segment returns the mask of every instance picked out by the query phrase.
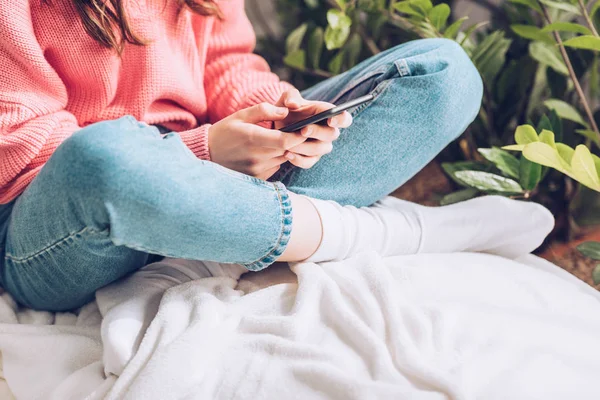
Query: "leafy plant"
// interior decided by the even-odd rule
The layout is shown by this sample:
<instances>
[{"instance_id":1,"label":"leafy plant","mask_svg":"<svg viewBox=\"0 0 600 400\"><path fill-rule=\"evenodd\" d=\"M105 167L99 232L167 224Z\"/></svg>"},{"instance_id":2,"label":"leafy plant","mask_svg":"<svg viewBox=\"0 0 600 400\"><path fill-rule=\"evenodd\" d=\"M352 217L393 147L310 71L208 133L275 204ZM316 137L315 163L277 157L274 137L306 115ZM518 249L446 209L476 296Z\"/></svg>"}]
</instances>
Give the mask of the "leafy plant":
<instances>
[{"instance_id":1,"label":"leafy plant","mask_svg":"<svg viewBox=\"0 0 600 400\"><path fill-rule=\"evenodd\" d=\"M485 86L483 103L478 117L461 138L440 156L443 168L456 184L457 191L442 198L442 204L462 201L483 193L493 193L540 202L550 208L559 222L555 235L564 239L572 238L584 225L599 222L600 208L590 210L593 205L600 205L600 198L597 193L600 185L598 157L594 154L600 147L600 34L600 0L509 0L498 7L486 2L492 21L469 23L469 16L452 15L452 1L409 0L276 0L286 35L286 41L273 36L262 42L263 55L299 88L305 88L323 79L340 73L382 50L415 38L445 37L454 40L464 48L481 74ZM518 147L510 147L515 136Z\"/></svg>"}]
</instances>

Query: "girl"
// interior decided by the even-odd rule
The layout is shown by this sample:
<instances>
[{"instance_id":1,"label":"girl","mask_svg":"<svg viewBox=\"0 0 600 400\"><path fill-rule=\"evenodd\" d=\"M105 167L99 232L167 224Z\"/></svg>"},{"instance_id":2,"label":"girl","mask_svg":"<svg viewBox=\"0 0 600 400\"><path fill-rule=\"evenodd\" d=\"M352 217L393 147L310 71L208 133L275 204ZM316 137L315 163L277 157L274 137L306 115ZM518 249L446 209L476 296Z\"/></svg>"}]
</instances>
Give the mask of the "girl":
<instances>
[{"instance_id":1,"label":"girl","mask_svg":"<svg viewBox=\"0 0 600 400\"><path fill-rule=\"evenodd\" d=\"M408 180L469 125L479 110L483 87L479 76L466 54L454 41L439 39L410 42L381 53L345 73L301 93L272 74L264 60L252 53L255 38L241 0L4 0L0 3L0 274L1 285L24 306L55 311L75 308L92 299L96 290L136 270L160 256L238 264L255 272L277 261L336 261L368 248L389 255L438 250L439 239L452 232L440 228L438 235L423 236L421 224L437 215L453 216L453 209L430 210L391 199L367 208ZM278 132L282 126L370 92L376 100L353 110L354 124L346 113L328 121L328 126L311 126L293 134ZM510 210L512 216L536 224L549 216L537 206L497 200L473 213L472 222ZM490 234L466 236L463 248L513 255L507 243L489 245ZM532 250L537 239L522 242L517 253Z\"/></svg>"}]
</instances>

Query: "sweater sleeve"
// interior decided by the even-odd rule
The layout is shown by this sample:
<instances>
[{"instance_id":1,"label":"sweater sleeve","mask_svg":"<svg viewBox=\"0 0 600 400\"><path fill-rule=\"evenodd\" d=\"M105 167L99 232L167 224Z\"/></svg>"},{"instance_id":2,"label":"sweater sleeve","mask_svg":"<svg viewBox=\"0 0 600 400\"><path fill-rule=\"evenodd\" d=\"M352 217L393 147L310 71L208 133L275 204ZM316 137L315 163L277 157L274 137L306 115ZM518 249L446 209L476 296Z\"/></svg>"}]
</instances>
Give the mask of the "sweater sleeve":
<instances>
[{"instance_id":1,"label":"sweater sleeve","mask_svg":"<svg viewBox=\"0 0 600 400\"><path fill-rule=\"evenodd\" d=\"M26 1L23 6L10 6L1 1L0 8L0 62L2 69L0 76L0 204L9 202L20 194L33 179L61 142L79 128L76 118L65 110L67 102L67 90L59 76L46 60L34 33L29 8Z\"/></svg>"},{"instance_id":2,"label":"sweater sleeve","mask_svg":"<svg viewBox=\"0 0 600 400\"><path fill-rule=\"evenodd\" d=\"M256 38L252 27L244 11L244 5L242 0L233 0L228 2L219 2L224 18L220 20L215 18L210 35L207 52L207 61L205 71L205 87L207 98L209 122L215 122L237 111L262 102L276 103L284 91L293 87L288 83L280 81L276 74L271 72L267 62L261 57L252 53L255 46Z\"/></svg>"}]
</instances>

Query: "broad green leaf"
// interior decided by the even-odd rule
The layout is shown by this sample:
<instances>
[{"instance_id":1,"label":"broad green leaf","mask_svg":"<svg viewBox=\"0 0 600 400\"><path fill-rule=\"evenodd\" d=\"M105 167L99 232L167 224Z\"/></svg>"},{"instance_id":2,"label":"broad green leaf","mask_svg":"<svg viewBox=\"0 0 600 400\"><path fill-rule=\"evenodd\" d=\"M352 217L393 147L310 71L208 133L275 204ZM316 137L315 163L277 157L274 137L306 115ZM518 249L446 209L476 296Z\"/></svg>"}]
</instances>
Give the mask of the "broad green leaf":
<instances>
[{"instance_id":1,"label":"broad green leaf","mask_svg":"<svg viewBox=\"0 0 600 400\"><path fill-rule=\"evenodd\" d=\"M442 29L446 26L447 20L451 13L450 7L446 4L442 3L437 5L430 10L429 9L428 15L429 19L433 25L438 31L442 31Z\"/></svg>"},{"instance_id":2,"label":"broad green leaf","mask_svg":"<svg viewBox=\"0 0 600 400\"><path fill-rule=\"evenodd\" d=\"M553 127L551 122L549 118L545 113L540 119L540 120L537 127L537 131L540 132L544 130L548 130L553 131Z\"/></svg>"},{"instance_id":3,"label":"broad green leaf","mask_svg":"<svg viewBox=\"0 0 600 400\"><path fill-rule=\"evenodd\" d=\"M304 70L306 65L306 55L304 50L297 50L293 52L286 55L283 60L285 64L293 68L300 70Z\"/></svg>"},{"instance_id":4,"label":"broad green leaf","mask_svg":"<svg viewBox=\"0 0 600 400\"><path fill-rule=\"evenodd\" d=\"M597 191L600 191L600 180L594 161L588 148L584 145L578 145L575 150L571 163L572 173L574 178L581 183L586 186Z\"/></svg>"},{"instance_id":5,"label":"broad green leaf","mask_svg":"<svg viewBox=\"0 0 600 400\"><path fill-rule=\"evenodd\" d=\"M529 191L534 190L537 186L541 179L541 175L542 169L541 165L530 161L523 156L522 155L520 159L519 172L519 181L521 185L524 189Z\"/></svg>"},{"instance_id":6,"label":"broad green leaf","mask_svg":"<svg viewBox=\"0 0 600 400\"><path fill-rule=\"evenodd\" d=\"M341 48L346 41L350 33L350 28L353 20L341 11L334 9L330 9L327 13L328 26L325 32L324 38L327 49L330 50Z\"/></svg>"},{"instance_id":7,"label":"broad green leaf","mask_svg":"<svg viewBox=\"0 0 600 400\"><path fill-rule=\"evenodd\" d=\"M567 40L563 43L565 46L580 49L585 49L589 50L600 51L600 37L589 35L583 35L585 36L580 36Z\"/></svg>"},{"instance_id":8,"label":"broad green leaf","mask_svg":"<svg viewBox=\"0 0 600 400\"><path fill-rule=\"evenodd\" d=\"M521 145L525 145L531 143L538 142L539 140L537 133L534 128L530 125L522 125L518 126L515 132L515 140L517 144Z\"/></svg>"},{"instance_id":9,"label":"broad green leaf","mask_svg":"<svg viewBox=\"0 0 600 400\"><path fill-rule=\"evenodd\" d=\"M563 75L568 75L568 70L566 66L557 49L554 47L545 43L537 41L529 43L529 52L530 56L541 64L551 67L555 71Z\"/></svg>"},{"instance_id":10,"label":"broad green leaf","mask_svg":"<svg viewBox=\"0 0 600 400\"><path fill-rule=\"evenodd\" d=\"M456 173L457 178L465 182L469 186L484 191L488 191L502 193L522 193L523 190L519 183L511 179L502 176L487 172L477 171L460 171Z\"/></svg>"},{"instance_id":11,"label":"broad green leaf","mask_svg":"<svg viewBox=\"0 0 600 400\"><path fill-rule=\"evenodd\" d=\"M462 25L469 17L465 16L456 21L449 26L444 32L444 37L448 38L455 39Z\"/></svg>"},{"instance_id":12,"label":"broad green leaf","mask_svg":"<svg viewBox=\"0 0 600 400\"><path fill-rule=\"evenodd\" d=\"M362 39L358 33L354 33L350 38L346 44L344 48L346 64L347 67L352 67L356 65L362 48Z\"/></svg>"},{"instance_id":13,"label":"broad green leaf","mask_svg":"<svg viewBox=\"0 0 600 400\"><path fill-rule=\"evenodd\" d=\"M581 15L581 13L578 7L574 5L567 2L562 1L544 0L539 0L540 2L549 7L552 8L572 13L577 15Z\"/></svg>"},{"instance_id":14,"label":"broad green leaf","mask_svg":"<svg viewBox=\"0 0 600 400\"><path fill-rule=\"evenodd\" d=\"M301 25L290 33L286 40L286 54L290 54L295 52L300 49L301 44L304 37L306 33L308 25L306 23Z\"/></svg>"},{"instance_id":15,"label":"broad green leaf","mask_svg":"<svg viewBox=\"0 0 600 400\"><path fill-rule=\"evenodd\" d=\"M571 163L575 150L567 145L566 145L562 143L556 143L556 148L561 158L569 165L571 165Z\"/></svg>"},{"instance_id":16,"label":"broad green leaf","mask_svg":"<svg viewBox=\"0 0 600 400\"><path fill-rule=\"evenodd\" d=\"M552 125L552 129L551 129L555 134L556 140L560 142L561 141L563 136L562 121L555 110L551 110L549 114L549 118Z\"/></svg>"},{"instance_id":17,"label":"broad green leaf","mask_svg":"<svg viewBox=\"0 0 600 400\"><path fill-rule=\"evenodd\" d=\"M591 130L576 130L577 133L589 139L599 147L600 147L600 139L597 133Z\"/></svg>"},{"instance_id":18,"label":"broad green leaf","mask_svg":"<svg viewBox=\"0 0 600 400\"><path fill-rule=\"evenodd\" d=\"M600 283L600 264L596 265L592 273L592 278L595 285L599 285Z\"/></svg>"},{"instance_id":19,"label":"broad green leaf","mask_svg":"<svg viewBox=\"0 0 600 400\"><path fill-rule=\"evenodd\" d=\"M549 145L554 148L556 148L555 137L553 132L545 129L542 131L539 136L539 140L543 143L545 143Z\"/></svg>"},{"instance_id":20,"label":"broad green leaf","mask_svg":"<svg viewBox=\"0 0 600 400\"><path fill-rule=\"evenodd\" d=\"M499 170L503 172L510 177L517 179L519 178L519 161L516 157L509 153L505 151L498 148L480 148L478 150L480 154L489 161L493 163Z\"/></svg>"},{"instance_id":21,"label":"broad green leaf","mask_svg":"<svg viewBox=\"0 0 600 400\"><path fill-rule=\"evenodd\" d=\"M441 166L448 176L458 184L462 186L468 186L465 182L456 177L456 172L463 171L489 171L489 166L482 162L468 161L461 161L463 162L443 163L442 162Z\"/></svg>"},{"instance_id":22,"label":"broad green leaf","mask_svg":"<svg viewBox=\"0 0 600 400\"><path fill-rule=\"evenodd\" d=\"M565 174L569 174L571 169L564 159L559 155L558 150L544 143L538 142L526 145L523 151L523 155L529 160L536 163L549 167L551 167Z\"/></svg>"},{"instance_id":23,"label":"broad green leaf","mask_svg":"<svg viewBox=\"0 0 600 400\"><path fill-rule=\"evenodd\" d=\"M405 0L407 1L402 1L395 4L394 5L395 10L405 14L421 17L426 17L428 11L433 8L433 6L430 0Z\"/></svg>"},{"instance_id":24,"label":"broad green leaf","mask_svg":"<svg viewBox=\"0 0 600 400\"><path fill-rule=\"evenodd\" d=\"M600 157L596 156L595 154L591 154L593 160L597 171L600 172Z\"/></svg>"},{"instance_id":25,"label":"broad green leaf","mask_svg":"<svg viewBox=\"0 0 600 400\"><path fill-rule=\"evenodd\" d=\"M316 27L310 36L308 41L307 48L309 62L313 69L318 69L320 62L324 41L324 30L320 27Z\"/></svg>"},{"instance_id":26,"label":"broad green leaf","mask_svg":"<svg viewBox=\"0 0 600 400\"><path fill-rule=\"evenodd\" d=\"M588 28L582 25L576 23L564 22L555 22L548 25L541 29L541 32L550 32L554 31L563 32L567 32L578 33L586 35L591 35L592 33Z\"/></svg>"},{"instance_id":27,"label":"broad green leaf","mask_svg":"<svg viewBox=\"0 0 600 400\"><path fill-rule=\"evenodd\" d=\"M522 37L531 40L540 41L546 43L554 46L555 42L550 36L547 32L542 32L541 29L535 26L529 25L514 24L510 26L510 27L513 32Z\"/></svg>"},{"instance_id":28,"label":"broad green leaf","mask_svg":"<svg viewBox=\"0 0 600 400\"><path fill-rule=\"evenodd\" d=\"M594 18L595 14L600 10L600 1L596 1L596 2L592 7L589 14L591 18Z\"/></svg>"},{"instance_id":29,"label":"broad green leaf","mask_svg":"<svg viewBox=\"0 0 600 400\"><path fill-rule=\"evenodd\" d=\"M516 151L523 151L526 145L509 145L507 146L503 146L502 148L503 150Z\"/></svg>"},{"instance_id":30,"label":"broad green leaf","mask_svg":"<svg viewBox=\"0 0 600 400\"><path fill-rule=\"evenodd\" d=\"M542 9L541 8L537 2L537 0L509 0L510 2L527 6L533 9L541 14L542 13Z\"/></svg>"},{"instance_id":31,"label":"broad green leaf","mask_svg":"<svg viewBox=\"0 0 600 400\"><path fill-rule=\"evenodd\" d=\"M577 246L577 250L587 257L591 258L595 260L600 260L600 242L596 242L590 241L589 242L585 242Z\"/></svg>"},{"instance_id":32,"label":"broad green leaf","mask_svg":"<svg viewBox=\"0 0 600 400\"><path fill-rule=\"evenodd\" d=\"M328 70L332 73L336 75L340 73L341 71L343 61L344 57L344 53L343 51L339 51L331 60L328 65Z\"/></svg>"},{"instance_id":33,"label":"broad green leaf","mask_svg":"<svg viewBox=\"0 0 600 400\"><path fill-rule=\"evenodd\" d=\"M480 192L476 189L472 188L467 188L452 193L445 196L441 199L440 204L442 206L453 204L464 201L468 200L475 197Z\"/></svg>"},{"instance_id":34,"label":"broad green leaf","mask_svg":"<svg viewBox=\"0 0 600 400\"><path fill-rule=\"evenodd\" d=\"M484 21L482 22L476 23L468 27L463 33L463 37L459 44L464 47L469 39L470 35L478 29L490 23L488 22L490 21Z\"/></svg>"},{"instance_id":35,"label":"broad green leaf","mask_svg":"<svg viewBox=\"0 0 600 400\"><path fill-rule=\"evenodd\" d=\"M587 125L577 110L572 106L565 102L561 100L555 99L549 99L544 102L544 105L548 108L556 111L560 118L570 120L578 123L582 125L587 127Z\"/></svg>"}]
</instances>

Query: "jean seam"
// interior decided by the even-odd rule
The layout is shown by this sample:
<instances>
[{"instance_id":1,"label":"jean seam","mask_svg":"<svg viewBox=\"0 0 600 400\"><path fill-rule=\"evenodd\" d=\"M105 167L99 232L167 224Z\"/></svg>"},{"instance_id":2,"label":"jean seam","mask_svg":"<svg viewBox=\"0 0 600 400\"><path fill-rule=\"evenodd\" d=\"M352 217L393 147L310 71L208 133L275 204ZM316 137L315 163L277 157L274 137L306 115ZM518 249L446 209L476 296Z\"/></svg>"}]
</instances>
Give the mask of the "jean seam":
<instances>
[{"instance_id":1,"label":"jean seam","mask_svg":"<svg viewBox=\"0 0 600 400\"><path fill-rule=\"evenodd\" d=\"M81 236L87 233L96 234L106 234L110 231L107 229L103 230L99 230L95 228L85 227L77 231L71 233L55 242L32 254L24 257L18 257L12 254L7 251L5 253L5 257L10 260L14 263L25 263L42 256L42 255L46 254L55 248L59 247L63 244L72 239L78 236Z\"/></svg>"},{"instance_id":2,"label":"jean seam","mask_svg":"<svg viewBox=\"0 0 600 400\"><path fill-rule=\"evenodd\" d=\"M266 255L255 261L248 263L241 264L250 271L259 271L267 267L275 261L283 252L287 246L290 236L292 223L291 202L285 186L279 182L275 182L273 185L279 200L281 219L281 229L277 239L273 247Z\"/></svg>"}]
</instances>

